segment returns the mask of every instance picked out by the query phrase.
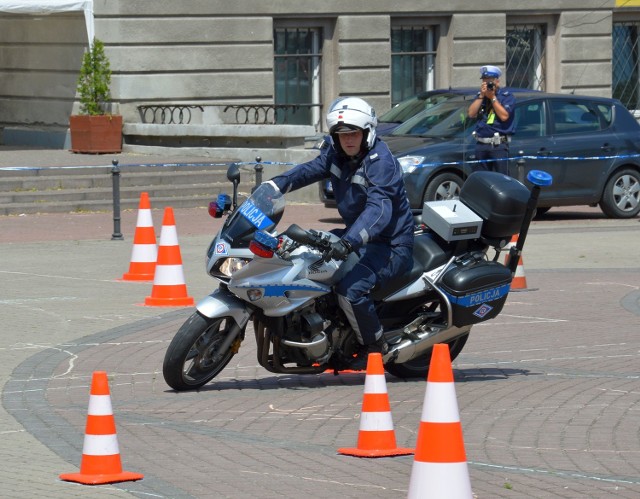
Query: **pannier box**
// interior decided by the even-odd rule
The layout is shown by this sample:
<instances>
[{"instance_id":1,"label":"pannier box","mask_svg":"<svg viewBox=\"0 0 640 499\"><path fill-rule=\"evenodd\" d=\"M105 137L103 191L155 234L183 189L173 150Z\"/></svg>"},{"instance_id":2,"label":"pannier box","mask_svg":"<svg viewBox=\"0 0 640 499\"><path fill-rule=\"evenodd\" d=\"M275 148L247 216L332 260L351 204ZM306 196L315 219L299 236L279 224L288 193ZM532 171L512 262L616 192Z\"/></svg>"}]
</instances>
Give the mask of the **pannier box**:
<instances>
[{"instance_id":1,"label":"pannier box","mask_svg":"<svg viewBox=\"0 0 640 499\"><path fill-rule=\"evenodd\" d=\"M457 262L443 275L440 287L449 298L453 313L453 325L459 327L479 323L495 317L500 313L506 301L512 278L510 270L498 262L488 261L477 261L473 262Z\"/></svg>"},{"instance_id":2,"label":"pannier box","mask_svg":"<svg viewBox=\"0 0 640 499\"><path fill-rule=\"evenodd\" d=\"M458 200L446 200L442 201L430 201L424 203L422 215L422 221L442 238L446 241L453 241L478 238L480 236L483 222L481 218L462 202Z\"/></svg>"}]
</instances>

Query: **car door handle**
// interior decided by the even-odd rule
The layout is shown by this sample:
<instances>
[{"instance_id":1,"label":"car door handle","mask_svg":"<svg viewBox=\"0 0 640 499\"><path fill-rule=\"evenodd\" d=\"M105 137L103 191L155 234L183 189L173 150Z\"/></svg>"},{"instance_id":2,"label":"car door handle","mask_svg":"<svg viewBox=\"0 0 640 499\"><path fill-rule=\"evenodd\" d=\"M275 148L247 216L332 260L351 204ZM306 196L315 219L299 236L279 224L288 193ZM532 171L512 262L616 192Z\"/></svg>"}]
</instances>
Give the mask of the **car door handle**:
<instances>
[{"instance_id":1,"label":"car door handle","mask_svg":"<svg viewBox=\"0 0 640 499\"><path fill-rule=\"evenodd\" d=\"M604 143L606 144L602 145L600 149L605 152L611 152L612 148L610 144L608 143Z\"/></svg>"},{"instance_id":2,"label":"car door handle","mask_svg":"<svg viewBox=\"0 0 640 499\"><path fill-rule=\"evenodd\" d=\"M540 156L549 156L551 153L551 151L550 151L545 148L542 148L537 151L537 155Z\"/></svg>"}]
</instances>

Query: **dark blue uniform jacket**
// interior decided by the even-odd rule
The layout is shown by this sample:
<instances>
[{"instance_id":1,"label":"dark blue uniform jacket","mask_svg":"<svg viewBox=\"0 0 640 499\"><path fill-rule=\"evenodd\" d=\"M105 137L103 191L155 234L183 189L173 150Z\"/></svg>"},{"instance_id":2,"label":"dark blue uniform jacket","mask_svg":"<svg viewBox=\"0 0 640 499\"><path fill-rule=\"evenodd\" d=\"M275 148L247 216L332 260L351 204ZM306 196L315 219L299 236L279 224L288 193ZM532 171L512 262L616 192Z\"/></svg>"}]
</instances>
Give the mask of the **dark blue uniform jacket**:
<instances>
[{"instance_id":1,"label":"dark blue uniform jacket","mask_svg":"<svg viewBox=\"0 0 640 499\"><path fill-rule=\"evenodd\" d=\"M320 155L315 159L297 166L285 173L272 179L283 193L300 188L323 179L330 178L339 213L345 222L346 228L342 237L356 249L369 242L381 242L393 245L413 246L414 223L402 177L402 170L385 143L377 139L373 147L359 164L354 169L348 160L338 153L332 145L323 148Z\"/></svg>"},{"instance_id":2,"label":"dark blue uniform jacket","mask_svg":"<svg viewBox=\"0 0 640 499\"><path fill-rule=\"evenodd\" d=\"M505 89L499 88L496 97L502 105L509 113L509 118L503 122L498 119L497 116L491 116L493 112L487 102L483 102L478 115L478 120L475 129L477 136L482 138L493 137L496 132L502 135L510 135L514 133L515 123L515 107L516 99L512 92Z\"/></svg>"}]
</instances>

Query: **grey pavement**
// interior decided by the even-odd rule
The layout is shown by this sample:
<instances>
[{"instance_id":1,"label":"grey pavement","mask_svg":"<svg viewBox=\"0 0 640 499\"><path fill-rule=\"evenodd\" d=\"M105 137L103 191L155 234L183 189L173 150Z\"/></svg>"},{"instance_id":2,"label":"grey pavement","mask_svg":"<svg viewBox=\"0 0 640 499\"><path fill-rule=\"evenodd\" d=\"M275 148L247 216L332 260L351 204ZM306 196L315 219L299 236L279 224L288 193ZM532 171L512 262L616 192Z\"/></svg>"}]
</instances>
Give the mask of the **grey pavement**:
<instances>
[{"instance_id":1,"label":"grey pavement","mask_svg":"<svg viewBox=\"0 0 640 499\"><path fill-rule=\"evenodd\" d=\"M249 497L405 497L409 483L413 457L363 459L337 455L336 448L356 445L365 374L301 376L269 374L257 364L251 330L230 365L211 383L198 392L176 393L169 391L161 375L162 356L171 338L192 309L142 306L153 285L118 280L128 269L136 212L124 212L122 223L123 241L111 241L113 223L109 213L33 215L0 217L0 370L2 397L0 412L0 488L2 497L158 497L162 498ZM464 351L453 365L472 488L476 497L637 498L640 494L640 338L637 333L640 314L639 220L608 220L595 208L553 209L544 220L533 222L523 258L528 290L512 293L500 317L475 327ZM91 375L95 370L107 370L124 469L145 474L143 481L101 486L85 486L60 481L57 475L79 470ZM209 218L204 209L176 209L176 222L188 292L196 300L209 293L216 283L204 273L204 251L221 221ZM425 393L425 381L386 378L398 446L414 447ZM292 223L323 229L337 225L336 212L319 205L290 205L280 226ZM158 237L163 213L153 210L153 217Z\"/></svg>"}]
</instances>

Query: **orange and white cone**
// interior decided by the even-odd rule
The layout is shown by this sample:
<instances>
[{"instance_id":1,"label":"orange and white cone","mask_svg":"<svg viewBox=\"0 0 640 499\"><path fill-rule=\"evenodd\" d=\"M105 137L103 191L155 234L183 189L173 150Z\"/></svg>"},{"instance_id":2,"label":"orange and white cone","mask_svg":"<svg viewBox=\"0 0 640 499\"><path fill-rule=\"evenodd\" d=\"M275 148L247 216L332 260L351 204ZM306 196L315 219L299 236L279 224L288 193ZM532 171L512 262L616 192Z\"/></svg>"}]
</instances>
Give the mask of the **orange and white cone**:
<instances>
[{"instance_id":1,"label":"orange and white cone","mask_svg":"<svg viewBox=\"0 0 640 499\"><path fill-rule=\"evenodd\" d=\"M514 277L513 277L510 289L513 290L528 290L527 283L525 273L524 271L523 260L522 256L520 256Z\"/></svg>"},{"instance_id":2,"label":"orange and white cone","mask_svg":"<svg viewBox=\"0 0 640 499\"><path fill-rule=\"evenodd\" d=\"M194 306L194 299L187 294L187 287L185 281L173 210L171 207L166 207L164 212L163 225L161 231L160 241L152 291L151 295L145 299L145 306Z\"/></svg>"},{"instance_id":3,"label":"orange and white cone","mask_svg":"<svg viewBox=\"0 0 640 499\"><path fill-rule=\"evenodd\" d=\"M408 497L410 499L427 498L440 499L469 499L473 497L470 482L455 389L448 344L443 344L434 345L429 369L425 396L411 476Z\"/></svg>"},{"instance_id":4,"label":"orange and white cone","mask_svg":"<svg viewBox=\"0 0 640 499\"><path fill-rule=\"evenodd\" d=\"M142 191L140 197L136 228L134 236L133 246L129 271L122 276L122 280L129 281L152 281L154 277L157 255L156 237L152 220L151 209L148 193Z\"/></svg>"},{"instance_id":5,"label":"orange and white cone","mask_svg":"<svg viewBox=\"0 0 640 499\"><path fill-rule=\"evenodd\" d=\"M79 473L61 474L59 479L89 485L95 485L140 480L145 476L138 473L123 471L120 456L106 371L97 371L93 373L84 441L82 459Z\"/></svg>"},{"instance_id":6,"label":"orange and white cone","mask_svg":"<svg viewBox=\"0 0 640 499\"><path fill-rule=\"evenodd\" d=\"M522 255L520 255L516 271L511 283L510 290L527 290L527 283L524 268ZM518 239L518 234L512 236L511 242L507 244L504 249L509 249L517 243ZM504 265L508 267L509 261L509 253L506 254Z\"/></svg>"},{"instance_id":7,"label":"orange and white cone","mask_svg":"<svg viewBox=\"0 0 640 499\"><path fill-rule=\"evenodd\" d=\"M379 457L396 456L413 454L414 449L396 447L396 442L386 384L385 375L381 353L370 353L368 357L364 391L357 448L339 448L337 453L360 457Z\"/></svg>"}]
</instances>

